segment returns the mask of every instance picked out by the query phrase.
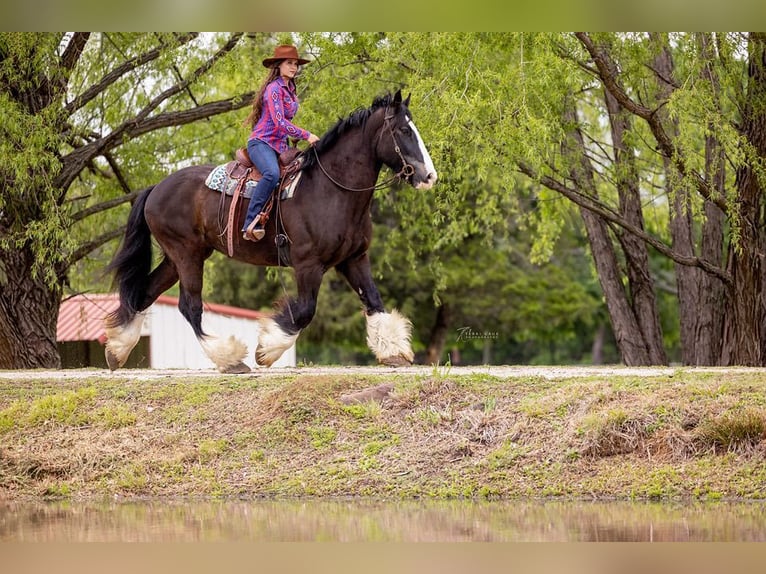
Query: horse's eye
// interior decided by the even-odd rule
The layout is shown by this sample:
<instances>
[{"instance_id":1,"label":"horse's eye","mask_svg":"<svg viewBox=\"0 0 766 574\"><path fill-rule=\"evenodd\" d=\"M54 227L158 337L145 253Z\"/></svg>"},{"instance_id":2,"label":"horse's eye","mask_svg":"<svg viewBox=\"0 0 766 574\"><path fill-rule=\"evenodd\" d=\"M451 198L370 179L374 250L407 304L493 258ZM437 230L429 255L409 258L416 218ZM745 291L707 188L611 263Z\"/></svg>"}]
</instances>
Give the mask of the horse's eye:
<instances>
[{"instance_id":1,"label":"horse's eye","mask_svg":"<svg viewBox=\"0 0 766 574\"><path fill-rule=\"evenodd\" d=\"M410 128L407 126L403 126L400 130L403 135L409 135L412 133Z\"/></svg>"}]
</instances>

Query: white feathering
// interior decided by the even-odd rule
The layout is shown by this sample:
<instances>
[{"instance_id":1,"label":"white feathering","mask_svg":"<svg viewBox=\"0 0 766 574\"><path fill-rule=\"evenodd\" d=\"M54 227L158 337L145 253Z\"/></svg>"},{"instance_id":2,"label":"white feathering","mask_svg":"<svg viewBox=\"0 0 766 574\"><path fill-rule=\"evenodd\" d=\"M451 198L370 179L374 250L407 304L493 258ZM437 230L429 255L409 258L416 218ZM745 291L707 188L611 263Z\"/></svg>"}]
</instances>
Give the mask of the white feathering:
<instances>
[{"instance_id":1,"label":"white feathering","mask_svg":"<svg viewBox=\"0 0 766 574\"><path fill-rule=\"evenodd\" d=\"M378 313L367 316L367 344L380 362L385 362L386 359L399 356L403 357L410 362L415 358L410 343L412 326L410 321L396 310L392 310L391 313Z\"/></svg>"},{"instance_id":2,"label":"white feathering","mask_svg":"<svg viewBox=\"0 0 766 574\"><path fill-rule=\"evenodd\" d=\"M263 366L269 367L281 357L283 353L293 345L299 336L300 332L290 335L286 334L272 318L262 318L258 320L260 331L255 355L257 364Z\"/></svg>"},{"instance_id":3,"label":"white feathering","mask_svg":"<svg viewBox=\"0 0 766 574\"><path fill-rule=\"evenodd\" d=\"M208 335L198 339L205 353L221 372L228 372L229 369L241 363L247 354L247 345L231 334L226 341L215 335Z\"/></svg>"},{"instance_id":4,"label":"white feathering","mask_svg":"<svg viewBox=\"0 0 766 574\"><path fill-rule=\"evenodd\" d=\"M111 354L117 361L120 367L126 362L129 355L140 339L142 327L146 315L146 311L136 314L128 324L119 326L105 327L105 334L107 338L106 347L106 352Z\"/></svg>"}]
</instances>

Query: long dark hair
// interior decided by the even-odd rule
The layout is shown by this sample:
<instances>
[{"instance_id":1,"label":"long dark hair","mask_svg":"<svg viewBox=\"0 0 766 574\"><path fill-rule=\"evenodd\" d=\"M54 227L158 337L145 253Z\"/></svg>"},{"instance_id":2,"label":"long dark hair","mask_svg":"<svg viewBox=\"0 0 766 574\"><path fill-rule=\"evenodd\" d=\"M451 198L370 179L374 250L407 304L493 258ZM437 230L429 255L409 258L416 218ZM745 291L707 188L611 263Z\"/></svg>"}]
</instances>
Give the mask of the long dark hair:
<instances>
[{"instance_id":1,"label":"long dark hair","mask_svg":"<svg viewBox=\"0 0 766 574\"><path fill-rule=\"evenodd\" d=\"M252 102L252 108L249 114L242 124L251 129L252 129L258 121L262 112L263 102L263 95L267 86L279 76L279 66L282 61L278 61L270 68L269 72L258 90Z\"/></svg>"}]
</instances>

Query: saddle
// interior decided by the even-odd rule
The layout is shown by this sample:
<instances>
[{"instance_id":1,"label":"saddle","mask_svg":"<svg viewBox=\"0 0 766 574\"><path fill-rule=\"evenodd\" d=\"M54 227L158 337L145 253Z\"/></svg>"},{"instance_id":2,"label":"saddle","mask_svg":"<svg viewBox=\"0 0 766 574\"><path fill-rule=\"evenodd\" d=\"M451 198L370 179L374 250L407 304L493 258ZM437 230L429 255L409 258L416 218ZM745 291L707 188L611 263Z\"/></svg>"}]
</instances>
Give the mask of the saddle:
<instances>
[{"instance_id":1,"label":"saddle","mask_svg":"<svg viewBox=\"0 0 766 574\"><path fill-rule=\"evenodd\" d=\"M225 164L226 175L237 182L229 209L227 227L227 248L229 257L233 256L233 241L238 213L239 200L244 194L245 188L248 182L256 182L262 179L262 174L251 161L247 152L246 148L240 148L235 151L235 159ZM274 203L275 196L294 179L300 168L302 161L300 157L302 151L297 148L289 148L279 155L280 182L272 193L261 212L260 216L262 224L265 226Z\"/></svg>"},{"instance_id":2,"label":"saddle","mask_svg":"<svg viewBox=\"0 0 766 574\"><path fill-rule=\"evenodd\" d=\"M257 181L261 179L262 175L251 161L246 148L240 148L235 151L235 159L226 164L226 171L229 176L235 179L239 179L243 177L249 177L251 181ZM297 148L289 148L279 155L278 159L280 171L280 182L288 175L299 168L300 162L296 158L303 152Z\"/></svg>"}]
</instances>

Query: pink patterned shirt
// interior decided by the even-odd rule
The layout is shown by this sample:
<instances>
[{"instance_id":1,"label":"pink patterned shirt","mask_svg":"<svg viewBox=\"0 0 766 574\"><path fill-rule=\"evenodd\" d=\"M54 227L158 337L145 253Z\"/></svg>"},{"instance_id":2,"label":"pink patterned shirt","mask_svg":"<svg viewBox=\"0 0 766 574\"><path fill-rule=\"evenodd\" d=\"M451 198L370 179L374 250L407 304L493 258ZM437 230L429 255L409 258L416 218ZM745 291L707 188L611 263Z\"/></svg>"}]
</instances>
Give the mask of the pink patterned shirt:
<instances>
[{"instance_id":1,"label":"pink patterned shirt","mask_svg":"<svg viewBox=\"0 0 766 574\"><path fill-rule=\"evenodd\" d=\"M298 110L299 104L293 81L287 84L282 77L278 77L268 85L264 92L262 112L250 135L250 139L256 138L266 143L279 153L285 151L288 147L288 138L305 140L309 138L310 132L292 124L290 120L294 117Z\"/></svg>"}]
</instances>

